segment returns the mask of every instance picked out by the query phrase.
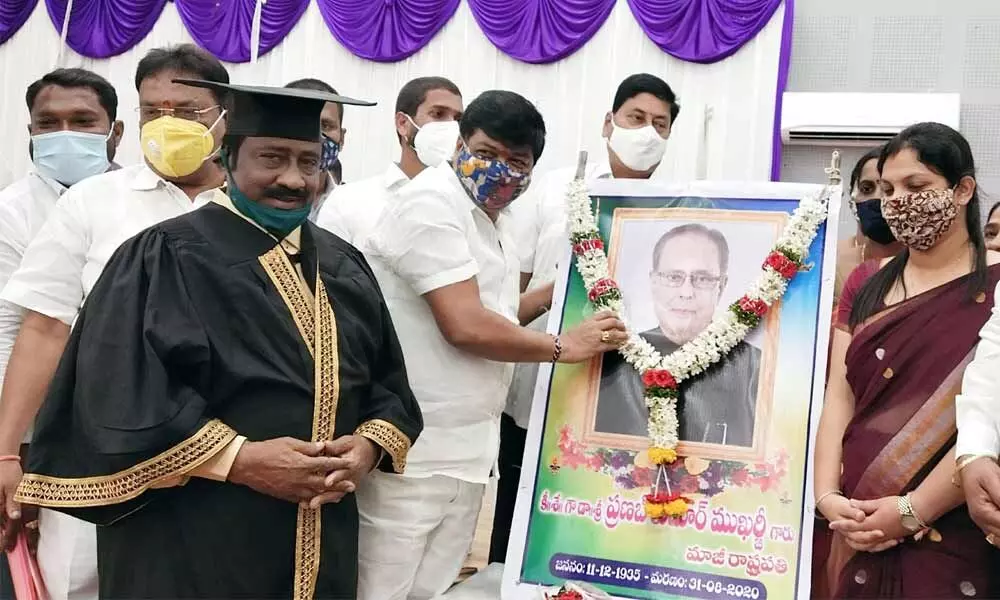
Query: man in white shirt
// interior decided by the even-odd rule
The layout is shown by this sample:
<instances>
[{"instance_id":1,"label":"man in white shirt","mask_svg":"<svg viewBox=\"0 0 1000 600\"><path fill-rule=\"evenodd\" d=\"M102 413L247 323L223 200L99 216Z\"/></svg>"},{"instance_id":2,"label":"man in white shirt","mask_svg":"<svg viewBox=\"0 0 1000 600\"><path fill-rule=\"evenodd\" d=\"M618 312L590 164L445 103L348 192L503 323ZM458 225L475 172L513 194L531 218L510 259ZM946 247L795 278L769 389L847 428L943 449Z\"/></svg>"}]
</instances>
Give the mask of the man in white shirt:
<instances>
[{"instance_id":1,"label":"man in white shirt","mask_svg":"<svg viewBox=\"0 0 1000 600\"><path fill-rule=\"evenodd\" d=\"M319 195L313 205L308 219L315 223L323 206L332 193L341 183L342 172L339 161L339 155L343 149L347 130L343 127L344 107L341 103L326 102L321 114L321 131L324 137L323 144L329 146L323 157L328 162L322 166L326 176L322 179ZM337 95L339 94L332 86L321 80L312 78L303 78L288 83L284 87L292 89L312 90Z\"/></svg>"},{"instance_id":2,"label":"man in white shirt","mask_svg":"<svg viewBox=\"0 0 1000 600\"><path fill-rule=\"evenodd\" d=\"M20 264L25 249L42 225L66 187L84 178L110 169L123 131L123 122L116 120L118 101L115 89L107 80L93 72L82 69L56 69L30 85L26 93L26 101L29 112L29 152L36 163L34 171L0 191L0 290ZM9 302L0 301L0 387L14 341L22 323L22 310ZM0 579L7 579L7 575L0 571ZM30 430L23 441L30 441ZM27 448L22 446L22 457Z\"/></svg>"},{"instance_id":3,"label":"man in white shirt","mask_svg":"<svg viewBox=\"0 0 1000 600\"><path fill-rule=\"evenodd\" d=\"M401 88L396 101L395 128L401 148L399 163L391 162L383 174L337 187L320 213L316 223L357 247L368 237L382 211L396 195L400 188L428 166L435 166L449 159L453 153L459 135L457 122L462 117L463 105L461 92L454 83L442 77L422 77L410 81Z\"/></svg>"},{"instance_id":4,"label":"man in white shirt","mask_svg":"<svg viewBox=\"0 0 1000 600\"><path fill-rule=\"evenodd\" d=\"M357 490L360 517L359 556L359 599L364 600L428 599L443 593L452 584L471 545L486 483L495 469L499 440L499 421L515 361L579 362L615 348L626 339L623 323L609 313L601 313L558 337L520 327L541 312L542 302L519 299L519 263L507 226L506 207L526 189L532 170L543 149L545 131L542 117L531 103L513 92L490 90L471 102L460 123L460 140L452 160L425 170L401 190L399 198L384 210L365 248L382 288L402 346L411 387L424 415L424 432L410 451L405 475L388 478L374 472Z\"/></svg>"},{"instance_id":5,"label":"man in white shirt","mask_svg":"<svg viewBox=\"0 0 1000 600\"><path fill-rule=\"evenodd\" d=\"M992 545L1000 545L1000 465L996 462L1000 451L1000 349L1000 304L996 304L989 320L980 332L980 339L973 361L966 367L960 395L956 396L956 416L958 431L955 453L957 474L960 475L970 516L983 531ZM1000 285L993 295L1000 299Z\"/></svg>"},{"instance_id":6,"label":"man in white shirt","mask_svg":"<svg viewBox=\"0 0 1000 600\"><path fill-rule=\"evenodd\" d=\"M38 411L79 310L113 252L124 241L152 225L202 206L223 181L223 173L213 158L225 132L223 98L208 91L171 82L179 76L228 83L228 72L215 58L191 44L151 50L137 66L136 81L140 102L141 143L146 163L94 176L72 187L61 198L25 252L20 266L4 287L0 299L24 309L24 321L12 351L0 400L0 454L14 454ZM39 564L51 598L97 598L96 544L93 526L54 511L44 510L39 513ZM0 500L5 504L3 535L9 539L22 515L12 497L23 474L17 461L0 462Z\"/></svg>"},{"instance_id":7,"label":"man in white shirt","mask_svg":"<svg viewBox=\"0 0 1000 600\"><path fill-rule=\"evenodd\" d=\"M605 116L602 134L607 146L606 154L590 157L584 175L588 183L605 178L632 179L649 179L661 161L671 129L680 109L674 93L666 82L651 74L634 74L623 80L616 91L611 110ZM512 207L515 235L521 255L521 290L545 291L550 296L558 262L564 258L567 244L565 196L568 184L575 177L576 166L553 171L530 188L523 199ZM514 510L530 411L538 370L537 363L517 364L502 421L500 471L489 560L504 563ZM549 320L547 314L528 325L533 329L544 331Z\"/></svg>"},{"instance_id":8,"label":"man in white shirt","mask_svg":"<svg viewBox=\"0 0 1000 600\"><path fill-rule=\"evenodd\" d=\"M45 221L66 187L92 175L96 175L110 169L123 131L123 122L116 120L118 101L114 87L102 77L90 71L75 68L55 70L28 86L26 97L30 117L29 132L31 139L29 151L36 162L35 170L0 192L0 290L4 287L20 263L25 249ZM22 319L21 310L10 303L0 301L0 386Z\"/></svg>"}]
</instances>

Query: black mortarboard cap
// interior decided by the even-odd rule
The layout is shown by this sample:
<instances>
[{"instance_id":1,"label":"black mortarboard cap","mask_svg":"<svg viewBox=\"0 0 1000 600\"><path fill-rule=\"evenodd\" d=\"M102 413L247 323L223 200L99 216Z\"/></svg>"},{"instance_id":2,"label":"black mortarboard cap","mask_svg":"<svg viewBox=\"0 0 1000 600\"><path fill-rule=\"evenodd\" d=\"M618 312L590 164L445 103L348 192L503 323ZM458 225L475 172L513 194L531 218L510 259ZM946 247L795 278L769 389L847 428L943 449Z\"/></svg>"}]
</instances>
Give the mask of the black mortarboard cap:
<instances>
[{"instance_id":1,"label":"black mortarboard cap","mask_svg":"<svg viewBox=\"0 0 1000 600\"><path fill-rule=\"evenodd\" d=\"M319 141L321 133L320 116L326 102L373 107L375 103L315 90L277 87L234 85L202 80L174 79L175 83L210 89L228 95L230 99L226 133L230 135L256 137L270 137L294 139L308 141Z\"/></svg>"}]
</instances>

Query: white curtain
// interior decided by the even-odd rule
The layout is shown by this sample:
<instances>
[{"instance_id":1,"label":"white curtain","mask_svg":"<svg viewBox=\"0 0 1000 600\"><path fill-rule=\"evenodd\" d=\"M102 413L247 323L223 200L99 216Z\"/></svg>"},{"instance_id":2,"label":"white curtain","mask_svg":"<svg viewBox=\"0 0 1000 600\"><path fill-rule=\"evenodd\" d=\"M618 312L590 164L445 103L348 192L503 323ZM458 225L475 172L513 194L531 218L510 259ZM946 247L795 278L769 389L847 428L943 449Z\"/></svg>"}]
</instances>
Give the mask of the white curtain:
<instances>
[{"instance_id":1,"label":"white curtain","mask_svg":"<svg viewBox=\"0 0 1000 600\"><path fill-rule=\"evenodd\" d=\"M326 81L346 95L378 101L377 108L346 107L345 126L348 131L342 158L345 180L350 181L380 173L399 153L393 125L393 110L398 89L415 76L440 75L450 78L462 89L466 104L483 90L508 89L521 93L536 104L544 116L548 131L547 146L538 171L575 164L578 149L604 152L600 134L603 117L610 108L617 83L634 72L648 72L664 78L679 96L682 109L658 176L674 179L767 180L770 172L773 113L784 7L779 9L758 36L730 58L707 66L676 60L651 43L632 16L625 0L620 0L600 31L572 56L551 65L527 65L500 53L483 35L464 1L453 18L425 48L404 62L383 64L357 58L340 45L328 30L314 3L280 45L254 63L227 65L234 83L281 85L299 77L315 77ZM152 47L192 41L171 2L167 4L155 28L140 44L121 56L103 60L86 59L67 49L59 65L60 38L41 1L24 27L0 48L0 78L3 100L0 104L0 129L5 141L0 162L0 186L24 174L31 167L27 151L28 112L24 102L26 86L56 66L82 66L107 77L119 93L119 118L125 122L126 132L117 161L124 165L140 161L134 78L136 63Z\"/></svg>"}]
</instances>

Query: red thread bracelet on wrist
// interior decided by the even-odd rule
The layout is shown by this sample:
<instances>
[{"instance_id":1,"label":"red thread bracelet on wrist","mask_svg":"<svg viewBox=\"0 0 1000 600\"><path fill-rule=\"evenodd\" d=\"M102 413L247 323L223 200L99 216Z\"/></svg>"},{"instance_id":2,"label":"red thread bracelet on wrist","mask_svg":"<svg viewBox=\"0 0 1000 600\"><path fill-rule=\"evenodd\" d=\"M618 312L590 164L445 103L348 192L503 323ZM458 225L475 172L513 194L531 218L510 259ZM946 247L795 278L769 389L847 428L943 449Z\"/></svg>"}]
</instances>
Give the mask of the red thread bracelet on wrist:
<instances>
[{"instance_id":1,"label":"red thread bracelet on wrist","mask_svg":"<svg viewBox=\"0 0 1000 600\"><path fill-rule=\"evenodd\" d=\"M562 350L562 345L561 341L560 336L556 335L554 338L554 347L553 354L551 362L556 363L561 356Z\"/></svg>"},{"instance_id":2,"label":"red thread bracelet on wrist","mask_svg":"<svg viewBox=\"0 0 1000 600\"><path fill-rule=\"evenodd\" d=\"M0 455L0 462L15 461L20 462L21 457L17 455Z\"/></svg>"}]
</instances>

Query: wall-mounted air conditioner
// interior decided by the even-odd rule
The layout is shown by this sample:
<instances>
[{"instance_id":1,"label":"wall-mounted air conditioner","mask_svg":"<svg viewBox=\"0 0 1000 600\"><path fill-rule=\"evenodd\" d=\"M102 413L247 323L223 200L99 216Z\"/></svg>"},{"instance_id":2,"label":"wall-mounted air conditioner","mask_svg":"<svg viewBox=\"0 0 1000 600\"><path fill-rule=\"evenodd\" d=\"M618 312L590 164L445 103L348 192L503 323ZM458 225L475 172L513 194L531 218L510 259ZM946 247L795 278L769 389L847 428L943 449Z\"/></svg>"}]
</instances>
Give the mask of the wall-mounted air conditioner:
<instances>
[{"instance_id":1,"label":"wall-mounted air conditioner","mask_svg":"<svg viewBox=\"0 0 1000 600\"><path fill-rule=\"evenodd\" d=\"M789 145L866 146L876 145L889 140L907 126L918 122L935 121L959 129L960 95L956 93L833 93L787 92L783 95L781 126L783 143Z\"/></svg>"}]
</instances>

